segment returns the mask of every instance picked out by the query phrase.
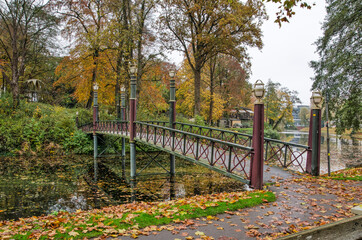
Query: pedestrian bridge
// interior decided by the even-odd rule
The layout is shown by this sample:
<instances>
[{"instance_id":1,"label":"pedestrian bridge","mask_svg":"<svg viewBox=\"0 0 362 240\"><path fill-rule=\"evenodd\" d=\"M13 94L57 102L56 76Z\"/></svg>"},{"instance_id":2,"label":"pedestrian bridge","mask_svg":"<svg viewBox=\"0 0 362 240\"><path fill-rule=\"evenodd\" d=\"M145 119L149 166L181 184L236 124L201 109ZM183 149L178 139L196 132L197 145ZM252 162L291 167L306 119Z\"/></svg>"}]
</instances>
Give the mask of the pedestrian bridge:
<instances>
[{"instance_id":1,"label":"pedestrian bridge","mask_svg":"<svg viewBox=\"0 0 362 240\"><path fill-rule=\"evenodd\" d=\"M254 150L252 147L252 136L247 134L211 127L177 122L176 121L172 127L168 127L169 122L153 121L135 121L132 129L129 122L116 120L99 121L84 124L79 126L81 130L87 133L92 133L96 135L114 135L126 138L130 138L130 131L134 131L133 135L135 142L142 143L203 166L243 182L250 184L250 178L252 170L252 162L254 158ZM264 138L264 159L265 163L302 172L306 172L307 153L311 149L307 146L266 138Z\"/></svg>"}]
</instances>

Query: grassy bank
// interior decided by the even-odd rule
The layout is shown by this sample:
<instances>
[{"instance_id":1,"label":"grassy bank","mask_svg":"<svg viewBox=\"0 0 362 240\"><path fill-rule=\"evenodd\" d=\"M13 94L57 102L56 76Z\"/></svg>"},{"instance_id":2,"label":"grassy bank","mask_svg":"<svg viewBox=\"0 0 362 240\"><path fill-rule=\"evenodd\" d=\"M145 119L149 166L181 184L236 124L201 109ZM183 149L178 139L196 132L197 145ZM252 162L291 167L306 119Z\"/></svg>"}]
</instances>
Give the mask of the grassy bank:
<instances>
[{"instance_id":1,"label":"grassy bank","mask_svg":"<svg viewBox=\"0 0 362 240\"><path fill-rule=\"evenodd\" d=\"M326 174L322 175L323 178L331 179L336 180L347 180L362 181L362 167L359 167L355 168L345 169L334 172L331 173L331 177Z\"/></svg>"},{"instance_id":2,"label":"grassy bank","mask_svg":"<svg viewBox=\"0 0 362 240\"><path fill-rule=\"evenodd\" d=\"M128 204L103 208L90 211L78 211L75 213L58 212L48 216L35 217L14 221L0 222L0 236L4 238L19 239L26 239L30 238L43 239L77 239L104 236L108 236L115 237L121 235L131 235L135 238L139 235L148 235L150 231L161 230L157 225L163 225L171 223L180 223L194 218L205 217L210 220L217 214L258 205L267 202L272 202L276 200L275 196L272 192L262 191L255 191L251 192L243 192L225 193L202 196L197 196L165 202L146 203L144 202Z\"/></svg>"},{"instance_id":3,"label":"grassy bank","mask_svg":"<svg viewBox=\"0 0 362 240\"><path fill-rule=\"evenodd\" d=\"M25 101L21 101L18 109L14 110L12 107L12 97L4 95L0 99L0 154L5 155L27 155L50 154L76 153L80 154L92 152L92 147L91 140L82 132L77 130L75 118L76 118L76 112L79 112L79 116L84 119L91 118L90 112L83 109L69 109L62 107L39 103L29 103Z\"/></svg>"}]
</instances>

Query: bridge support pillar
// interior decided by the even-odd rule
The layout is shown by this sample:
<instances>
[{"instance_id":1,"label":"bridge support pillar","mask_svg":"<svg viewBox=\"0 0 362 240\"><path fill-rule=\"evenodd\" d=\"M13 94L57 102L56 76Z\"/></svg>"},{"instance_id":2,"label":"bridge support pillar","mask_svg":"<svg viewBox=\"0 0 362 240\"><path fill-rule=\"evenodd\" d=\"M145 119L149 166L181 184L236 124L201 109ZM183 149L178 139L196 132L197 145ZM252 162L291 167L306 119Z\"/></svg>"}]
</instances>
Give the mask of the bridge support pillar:
<instances>
[{"instance_id":1,"label":"bridge support pillar","mask_svg":"<svg viewBox=\"0 0 362 240\"><path fill-rule=\"evenodd\" d=\"M136 75L137 69L135 65L130 66L131 79L131 83L130 106L130 120L129 124L130 130L129 128L130 134L130 174L131 182L136 180L136 146L134 140L136 132L136 127L135 123L136 119Z\"/></svg>"},{"instance_id":2,"label":"bridge support pillar","mask_svg":"<svg viewBox=\"0 0 362 240\"><path fill-rule=\"evenodd\" d=\"M264 104L262 101L265 92L264 85L260 80L256 80L258 81L254 84L254 88L253 90L254 94L257 99L254 105L254 110L253 131L252 146L254 150L254 156L252 159L251 164L250 181L250 185L256 189L263 189L263 181L264 161L263 157L264 153Z\"/></svg>"},{"instance_id":3,"label":"bridge support pillar","mask_svg":"<svg viewBox=\"0 0 362 240\"><path fill-rule=\"evenodd\" d=\"M306 171L314 176L319 176L320 172L320 157L321 135L321 107L320 105L322 101L322 97L320 91L313 91L311 99L311 110L310 119L309 132L308 145L312 151L308 151L307 156L307 160Z\"/></svg>"},{"instance_id":4,"label":"bridge support pillar","mask_svg":"<svg viewBox=\"0 0 362 240\"><path fill-rule=\"evenodd\" d=\"M175 128L176 114L176 108L175 89L175 78L174 80L175 73L172 69L169 73L170 79L170 113L169 127L174 129ZM175 174L175 156L174 154L170 154L170 174L172 178ZM172 136L172 150L174 150L174 147L175 135L173 131Z\"/></svg>"}]
</instances>

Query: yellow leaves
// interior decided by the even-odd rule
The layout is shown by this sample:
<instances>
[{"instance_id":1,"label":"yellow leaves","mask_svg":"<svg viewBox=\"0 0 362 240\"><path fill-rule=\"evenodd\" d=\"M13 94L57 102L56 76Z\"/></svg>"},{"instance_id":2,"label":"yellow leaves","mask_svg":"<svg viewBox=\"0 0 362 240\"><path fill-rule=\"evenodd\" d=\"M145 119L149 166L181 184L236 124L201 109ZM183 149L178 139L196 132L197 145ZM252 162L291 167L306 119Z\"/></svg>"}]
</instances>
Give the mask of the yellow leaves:
<instances>
[{"instance_id":1,"label":"yellow leaves","mask_svg":"<svg viewBox=\"0 0 362 240\"><path fill-rule=\"evenodd\" d=\"M72 231L67 234L74 237L75 237L79 235L79 233L74 231L73 229Z\"/></svg>"},{"instance_id":2,"label":"yellow leaves","mask_svg":"<svg viewBox=\"0 0 362 240\"><path fill-rule=\"evenodd\" d=\"M205 233L200 231L196 231L195 234L195 235L200 236L204 236L205 234Z\"/></svg>"}]
</instances>

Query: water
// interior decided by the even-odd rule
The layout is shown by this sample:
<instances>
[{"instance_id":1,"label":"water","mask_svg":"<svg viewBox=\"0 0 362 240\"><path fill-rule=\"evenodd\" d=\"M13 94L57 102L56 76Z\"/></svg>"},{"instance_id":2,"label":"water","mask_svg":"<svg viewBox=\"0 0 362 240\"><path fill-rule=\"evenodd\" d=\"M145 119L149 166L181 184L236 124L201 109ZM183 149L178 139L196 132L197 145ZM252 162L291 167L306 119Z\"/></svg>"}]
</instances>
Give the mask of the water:
<instances>
[{"instance_id":1,"label":"water","mask_svg":"<svg viewBox=\"0 0 362 240\"><path fill-rule=\"evenodd\" d=\"M35 157L31 158L7 157L0 158L0 220L15 219L54 213L62 210L73 212L79 209L85 210L134 201L162 201L175 198L226 191L242 191L243 184L207 169L181 159L176 158L176 175L174 179L170 179L169 175L155 162L151 163L149 167L142 172L142 176L138 177L136 185L130 184L124 176L129 176L129 160L126 158L126 168L123 172L120 159L98 159L95 172L93 158L89 156L65 156L61 157L49 157L43 158ZM156 160L169 170L169 154L161 153ZM139 170L148 163L147 159L144 155L138 154L137 169Z\"/></svg>"},{"instance_id":2,"label":"water","mask_svg":"<svg viewBox=\"0 0 362 240\"><path fill-rule=\"evenodd\" d=\"M334 134L330 134L330 150L331 168L331 172L351 167L362 166L362 140L355 138L340 138ZM282 132L282 136L281 140L284 141L291 142L304 145L308 145L308 132L289 131L287 132ZM328 172L327 143L327 134L322 132L321 139L321 157L320 162L321 166L320 170L321 174L329 173Z\"/></svg>"}]
</instances>

